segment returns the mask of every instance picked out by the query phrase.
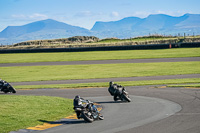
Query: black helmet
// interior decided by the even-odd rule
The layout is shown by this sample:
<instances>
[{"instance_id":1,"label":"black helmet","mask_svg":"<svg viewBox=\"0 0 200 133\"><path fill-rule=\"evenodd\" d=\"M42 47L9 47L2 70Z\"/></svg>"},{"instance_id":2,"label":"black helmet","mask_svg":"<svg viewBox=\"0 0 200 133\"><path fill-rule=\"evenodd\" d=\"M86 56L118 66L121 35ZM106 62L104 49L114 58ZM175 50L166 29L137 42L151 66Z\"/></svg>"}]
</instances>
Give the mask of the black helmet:
<instances>
[{"instance_id":1,"label":"black helmet","mask_svg":"<svg viewBox=\"0 0 200 133\"><path fill-rule=\"evenodd\" d=\"M109 85L111 86L115 83L113 81L110 81Z\"/></svg>"},{"instance_id":2,"label":"black helmet","mask_svg":"<svg viewBox=\"0 0 200 133\"><path fill-rule=\"evenodd\" d=\"M75 95L75 99L80 99L80 96L78 94L76 97Z\"/></svg>"}]
</instances>

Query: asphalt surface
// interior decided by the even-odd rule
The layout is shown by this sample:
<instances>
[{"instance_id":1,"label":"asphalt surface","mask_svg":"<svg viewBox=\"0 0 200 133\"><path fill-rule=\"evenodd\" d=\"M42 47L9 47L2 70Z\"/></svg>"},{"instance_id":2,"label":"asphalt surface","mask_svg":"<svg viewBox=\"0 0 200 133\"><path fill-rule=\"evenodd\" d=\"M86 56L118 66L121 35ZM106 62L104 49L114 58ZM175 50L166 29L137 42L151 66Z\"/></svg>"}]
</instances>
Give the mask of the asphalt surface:
<instances>
[{"instance_id":1,"label":"asphalt surface","mask_svg":"<svg viewBox=\"0 0 200 133\"><path fill-rule=\"evenodd\" d=\"M106 119L102 121L96 121L91 124L82 121L78 121L64 122L63 121L63 125L42 131L38 132L49 132L64 133L71 132L69 133L78 132L88 132L86 133L95 132L122 133L200 133L200 89L188 88L166 88L162 86L133 86L131 87L126 87L132 99L132 103L118 103L112 102L112 98L109 94L106 88L97 88L75 89L48 89L26 90L18 90L15 95L40 95L55 96L67 98L74 98L75 95L79 95L85 98L89 97L88 98L96 102L99 102L103 107L102 113ZM173 77L173 75L169 75L170 78L176 78L176 76L186 76L177 78L191 78L200 77L198 73L193 75L177 75ZM179 61L199 61L199 58L174 58L174 60ZM137 80L148 80L149 77L139 77L141 78ZM165 60L165 62L174 62L171 60ZM159 58L157 62L162 62ZM163 77L157 77L155 77L159 79ZM105 79L109 81L113 79ZM167 76L163 78L164 80ZM154 77L150 77L152 79Z\"/></svg>"},{"instance_id":2,"label":"asphalt surface","mask_svg":"<svg viewBox=\"0 0 200 133\"><path fill-rule=\"evenodd\" d=\"M131 98L135 101L128 103L117 102L119 103L114 103L112 97L108 96L104 96L102 97L86 97L86 99L89 99L97 102L98 103L102 104L104 107L103 111L101 112L104 116L106 118L102 121L96 121L90 124L91 123L86 123L82 120L73 121L73 124L69 122L67 125L63 124L62 126L42 131L39 131L39 133L77 133L81 131L81 133L112 133L125 130L158 120L162 119L174 114L174 113L179 111L181 109L180 105L165 100L154 98L145 97L137 96L131 96ZM61 122L71 121L69 120L65 120Z\"/></svg>"},{"instance_id":3,"label":"asphalt surface","mask_svg":"<svg viewBox=\"0 0 200 133\"><path fill-rule=\"evenodd\" d=\"M127 103L116 103L112 102L112 98L109 94L106 88L98 88L76 89L49 89L27 90L18 90L17 95L38 95L57 96L67 98L74 98L75 95L79 95L85 98L90 97L93 101L98 102L103 106L102 114L105 116L105 120L101 121L96 121L91 124L89 123L84 123L83 121L75 122L68 120L63 122L64 125L46 130L40 132L50 132L65 133L70 132L76 130L71 128L83 127L80 131L85 130L90 133L89 128L92 128L91 131L94 132L92 125L94 125L95 132L107 132L112 133L116 132L123 133L199 133L200 129L200 89L184 88L164 88L161 86L134 86L132 87L125 87L131 96L132 100L131 104ZM180 109L179 106L180 105L182 109L178 112L174 114L172 113L164 113L164 118L163 116L157 119L155 118L157 114L161 113L168 108L170 109L170 106L160 104L159 102L163 100L173 104ZM115 123L120 123L121 119L124 121L123 117L127 119L125 123L117 124ZM112 129L108 128L106 125L111 125ZM150 121L145 121L150 117L151 115ZM138 124L140 121L144 120L142 123ZM158 100L153 100L155 98ZM175 108L171 108L172 110Z\"/></svg>"}]
</instances>

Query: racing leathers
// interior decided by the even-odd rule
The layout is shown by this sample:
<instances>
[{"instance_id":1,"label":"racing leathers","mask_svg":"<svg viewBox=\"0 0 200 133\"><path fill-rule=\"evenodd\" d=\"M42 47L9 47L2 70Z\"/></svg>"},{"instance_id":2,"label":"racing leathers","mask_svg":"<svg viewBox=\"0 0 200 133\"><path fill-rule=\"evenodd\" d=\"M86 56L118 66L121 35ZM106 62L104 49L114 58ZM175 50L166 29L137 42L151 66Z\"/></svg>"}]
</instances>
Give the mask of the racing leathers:
<instances>
[{"instance_id":1,"label":"racing leathers","mask_svg":"<svg viewBox=\"0 0 200 133\"><path fill-rule=\"evenodd\" d=\"M88 100L86 100L82 98L79 96L75 96L73 104L74 104L74 109L77 108L85 108L86 107L88 103L93 103L91 102ZM92 107L90 109L95 112L99 112L98 113L100 112L98 111L96 106L93 104L91 104L93 105L89 107ZM81 117L81 115L80 117L81 113L80 111L76 111L77 117L79 120ZM83 103L87 103L85 104L83 106Z\"/></svg>"},{"instance_id":2,"label":"racing leathers","mask_svg":"<svg viewBox=\"0 0 200 133\"><path fill-rule=\"evenodd\" d=\"M120 99L119 96L120 94L121 96L121 92L123 89L126 89L122 86L117 84L113 84L115 83L113 82L111 80L110 85L108 89L109 93L113 96L114 96L114 100L116 101ZM121 91L120 91L120 90L121 90Z\"/></svg>"}]
</instances>

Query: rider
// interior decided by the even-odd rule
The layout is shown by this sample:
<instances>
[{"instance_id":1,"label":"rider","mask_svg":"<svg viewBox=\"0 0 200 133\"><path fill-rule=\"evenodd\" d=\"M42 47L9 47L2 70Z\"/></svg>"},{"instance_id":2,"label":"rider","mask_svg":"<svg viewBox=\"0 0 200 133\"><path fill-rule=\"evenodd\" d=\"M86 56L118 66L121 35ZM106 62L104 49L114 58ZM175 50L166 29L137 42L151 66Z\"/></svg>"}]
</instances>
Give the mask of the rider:
<instances>
[{"instance_id":1,"label":"rider","mask_svg":"<svg viewBox=\"0 0 200 133\"><path fill-rule=\"evenodd\" d=\"M76 96L75 97L73 102L74 108L74 109L77 108L82 108L83 107L83 103L81 103L85 100L78 95ZM80 116L81 112L77 111L76 112L78 119L80 119Z\"/></svg>"},{"instance_id":2,"label":"rider","mask_svg":"<svg viewBox=\"0 0 200 133\"><path fill-rule=\"evenodd\" d=\"M83 102L88 103L89 103L89 100L85 100L78 95L76 96L75 97L73 102L74 108L74 109L77 108L84 108ZM76 111L77 117L79 120L81 118L80 114L82 113L80 111ZM99 113L99 112L94 104L92 107L92 110Z\"/></svg>"},{"instance_id":3,"label":"rider","mask_svg":"<svg viewBox=\"0 0 200 133\"><path fill-rule=\"evenodd\" d=\"M120 85L116 84L113 84L115 83L111 81L109 82L109 86L108 90L111 95L114 96L114 100L116 101L120 99L119 96L120 94L121 96L121 91L120 93L119 88L125 89L124 88L124 87Z\"/></svg>"},{"instance_id":4,"label":"rider","mask_svg":"<svg viewBox=\"0 0 200 133\"><path fill-rule=\"evenodd\" d=\"M5 81L1 79L0 78L0 83L2 83L2 85Z\"/></svg>"},{"instance_id":5,"label":"rider","mask_svg":"<svg viewBox=\"0 0 200 133\"><path fill-rule=\"evenodd\" d=\"M6 81L5 81L1 79L0 80L0 90L6 87L5 86Z\"/></svg>"},{"instance_id":6,"label":"rider","mask_svg":"<svg viewBox=\"0 0 200 133\"><path fill-rule=\"evenodd\" d=\"M82 103L84 99L82 98L78 95L76 97L75 95L74 101L73 105L74 103L74 107L82 107L84 105Z\"/></svg>"}]
</instances>

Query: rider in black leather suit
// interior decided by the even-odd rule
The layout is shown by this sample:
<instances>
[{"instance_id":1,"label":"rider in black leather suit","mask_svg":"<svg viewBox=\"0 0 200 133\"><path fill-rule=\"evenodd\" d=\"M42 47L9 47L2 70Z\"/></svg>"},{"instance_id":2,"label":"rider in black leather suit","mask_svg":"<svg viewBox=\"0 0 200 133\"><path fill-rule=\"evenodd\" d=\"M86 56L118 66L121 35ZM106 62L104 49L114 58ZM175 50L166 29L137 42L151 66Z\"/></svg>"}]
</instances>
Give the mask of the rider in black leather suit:
<instances>
[{"instance_id":1,"label":"rider in black leather suit","mask_svg":"<svg viewBox=\"0 0 200 133\"><path fill-rule=\"evenodd\" d=\"M108 90L111 95L114 96L114 100L116 101L120 99L119 96L121 94L119 90L120 86L121 87L124 89L121 85L115 84L113 83L115 82L110 81Z\"/></svg>"},{"instance_id":2,"label":"rider in black leather suit","mask_svg":"<svg viewBox=\"0 0 200 133\"><path fill-rule=\"evenodd\" d=\"M83 102L88 103L89 101L82 98L78 95L76 96L75 97L73 102L74 108L84 108L83 103ZM91 110L99 113L99 111L98 111L96 106L94 104L91 108ZM77 111L76 110L77 118L80 119L81 115L80 117L81 112Z\"/></svg>"}]
</instances>

